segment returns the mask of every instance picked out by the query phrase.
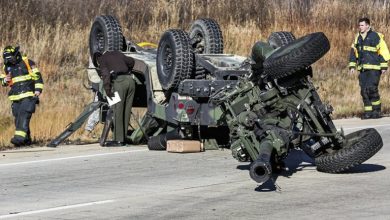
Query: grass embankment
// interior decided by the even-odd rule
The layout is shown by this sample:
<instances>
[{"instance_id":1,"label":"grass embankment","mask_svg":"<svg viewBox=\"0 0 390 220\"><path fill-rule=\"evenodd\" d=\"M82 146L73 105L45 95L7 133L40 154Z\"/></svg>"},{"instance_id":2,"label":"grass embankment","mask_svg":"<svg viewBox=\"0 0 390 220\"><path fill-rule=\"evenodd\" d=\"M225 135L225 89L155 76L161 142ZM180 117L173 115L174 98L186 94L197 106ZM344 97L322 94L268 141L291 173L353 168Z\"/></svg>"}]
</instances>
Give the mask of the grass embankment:
<instances>
[{"instance_id":1,"label":"grass embankment","mask_svg":"<svg viewBox=\"0 0 390 220\"><path fill-rule=\"evenodd\" d=\"M252 45L259 40L266 40L271 32L283 30L292 32L298 37L313 32L321 31L327 35L331 43L331 49L326 56L314 65L314 80L324 101L333 105L335 109L334 117L346 117L361 114L362 104L356 75L348 75L346 67L350 46L356 31L356 20L363 15L372 18L374 28L384 34L389 43L390 2L381 0L345 1L337 0L287 1L279 0L275 1L257 0L238 1L232 0L174 0L170 1L164 0L143 1L139 0L106 1L90 0L61 0L53 1L47 0L33 1L14 0L16 1L3 1L0 8L0 31L1 29L0 48L10 44L19 44L24 52L32 59L36 61L45 79L45 86L40 105L32 118L31 127L34 140L43 144L49 139L54 137L81 112L85 104L92 100L92 94L83 88L88 57L88 38L91 25L95 16L102 14L115 15L122 24L124 35L136 42L143 41L158 42L160 36L167 28L177 28L188 29L194 19L204 17L212 17L220 23L225 41L225 52L248 56ZM1 88L0 93L0 148L7 148L14 131L13 120L7 95L7 89ZM384 111L388 112L390 107L389 82L387 75L380 85ZM71 138L77 138L78 133Z\"/></svg>"}]
</instances>

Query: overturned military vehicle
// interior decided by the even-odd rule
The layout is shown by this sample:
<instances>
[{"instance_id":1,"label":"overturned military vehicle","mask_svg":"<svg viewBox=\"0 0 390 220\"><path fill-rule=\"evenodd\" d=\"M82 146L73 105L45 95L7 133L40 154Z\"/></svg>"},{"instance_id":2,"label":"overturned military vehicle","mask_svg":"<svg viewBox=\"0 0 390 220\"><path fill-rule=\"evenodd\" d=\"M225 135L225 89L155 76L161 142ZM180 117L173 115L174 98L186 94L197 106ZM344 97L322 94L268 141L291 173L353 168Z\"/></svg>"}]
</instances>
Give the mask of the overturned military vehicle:
<instances>
[{"instance_id":1,"label":"overturned military vehicle","mask_svg":"<svg viewBox=\"0 0 390 220\"><path fill-rule=\"evenodd\" d=\"M147 107L147 112L141 123L141 127L133 132L131 139L134 143L139 143L145 136L150 150L164 150L168 139L186 139L199 140L206 145L230 148L234 158L242 162L250 162L250 177L260 184L268 180L273 172L284 167L283 160L288 156L291 149L301 149L315 160L318 171L333 173L342 172L362 163L379 151L383 144L381 137L375 129L364 129L347 135L337 130L331 119L332 107L322 102L311 80L313 73L311 65L322 57L330 48L329 41L323 33L313 33L297 39L289 32L273 32L267 42L258 42L253 46L250 58L223 53L223 37L219 26L213 19L199 19L193 22L189 32L177 29L166 30L162 35L157 49L145 49L123 38L118 21L111 16L100 16L95 21L90 43L91 54L98 50L117 49L137 60L133 72L137 82L137 91L134 106ZM90 72L95 70L91 64Z\"/></svg>"}]
</instances>

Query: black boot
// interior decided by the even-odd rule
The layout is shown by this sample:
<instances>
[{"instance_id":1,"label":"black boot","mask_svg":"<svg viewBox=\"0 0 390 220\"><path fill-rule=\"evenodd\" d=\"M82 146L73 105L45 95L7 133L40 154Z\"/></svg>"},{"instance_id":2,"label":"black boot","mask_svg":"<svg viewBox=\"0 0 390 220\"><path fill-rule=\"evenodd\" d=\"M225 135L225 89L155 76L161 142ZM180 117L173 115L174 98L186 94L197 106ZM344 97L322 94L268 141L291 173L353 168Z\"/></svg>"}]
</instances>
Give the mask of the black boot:
<instances>
[{"instance_id":1,"label":"black boot","mask_svg":"<svg viewBox=\"0 0 390 220\"><path fill-rule=\"evenodd\" d=\"M15 147L19 147L23 146L23 141L24 143L23 139L19 138L17 138L13 137L10 141Z\"/></svg>"},{"instance_id":2,"label":"black boot","mask_svg":"<svg viewBox=\"0 0 390 220\"><path fill-rule=\"evenodd\" d=\"M364 112L361 118L362 120L369 119L373 118L373 113L371 112Z\"/></svg>"},{"instance_id":3,"label":"black boot","mask_svg":"<svg viewBox=\"0 0 390 220\"><path fill-rule=\"evenodd\" d=\"M104 143L103 147L122 147L127 146L125 142L113 141L108 141Z\"/></svg>"},{"instance_id":4,"label":"black boot","mask_svg":"<svg viewBox=\"0 0 390 220\"><path fill-rule=\"evenodd\" d=\"M26 139L24 142L24 145L29 146L32 144L32 140L29 138L30 139Z\"/></svg>"},{"instance_id":5,"label":"black boot","mask_svg":"<svg viewBox=\"0 0 390 220\"><path fill-rule=\"evenodd\" d=\"M379 111L373 111L371 118L374 119L378 119L382 117L381 114L381 112Z\"/></svg>"}]
</instances>

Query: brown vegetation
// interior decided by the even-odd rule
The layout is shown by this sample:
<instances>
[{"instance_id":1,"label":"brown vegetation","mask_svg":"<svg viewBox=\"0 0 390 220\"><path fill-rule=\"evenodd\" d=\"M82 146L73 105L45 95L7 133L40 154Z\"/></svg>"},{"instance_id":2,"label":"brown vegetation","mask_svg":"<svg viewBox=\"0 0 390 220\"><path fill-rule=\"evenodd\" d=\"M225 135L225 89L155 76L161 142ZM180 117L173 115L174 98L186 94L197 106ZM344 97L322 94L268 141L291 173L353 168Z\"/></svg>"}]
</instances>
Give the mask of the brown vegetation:
<instances>
[{"instance_id":1,"label":"brown vegetation","mask_svg":"<svg viewBox=\"0 0 390 220\"><path fill-rule=\"evenodd\" d=\"M40 143L44 143L58 134L82 109L85 104L92 100L92 94L83 88L82 84L85 80L85 69L88 59L88 39L90 28L95 16L103 14L115 15L121 22L125 36L135 41L144 41L157 42L163 31L169 28L188 28L192 20L203 17L211 17L219 22L223 30L226 52L244 55L248 55L253 44L259 40L266 40L271 32L283 30L292 32L298 37L311 32L321 31L327 35L331 43L331 49L326 56L314 65L314 80L324 100L331 103L335 107L334 117L344 117L358 115L361 111L361 99L356 75L349 75L346 67L349 48L356 31L356 22L359 17L366 16L372 19L374 29L383 33L389 43L390 2L383 0L352 0L348 1L336 0L246 0L242 1L228 0L155 0L148 1L136 0L37 0L16 0L12 1L2 1L0 12L0 49L9 44L19 44L24 52L32 59L36 61L45 79L45 87L38 110L33 116L31 125L33 138ZM10 104L6 97L7 89L1 88L0 95L0 146L7 147L14 130L10 110ZM387 113L390 107L389 80L387 75L382 78L380 87L384 108Z\"/></svg>"}]
</instances>

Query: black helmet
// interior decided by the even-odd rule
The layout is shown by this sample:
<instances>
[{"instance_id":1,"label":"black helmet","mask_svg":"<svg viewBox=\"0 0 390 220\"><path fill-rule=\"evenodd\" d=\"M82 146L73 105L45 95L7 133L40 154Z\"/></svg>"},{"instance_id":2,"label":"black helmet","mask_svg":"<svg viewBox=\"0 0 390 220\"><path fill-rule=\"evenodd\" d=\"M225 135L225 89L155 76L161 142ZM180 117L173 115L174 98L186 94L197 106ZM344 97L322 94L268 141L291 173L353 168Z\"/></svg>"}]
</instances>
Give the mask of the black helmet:
<instances>
[{"instance_id":1,"label":"black helmet","mask_svg":"<svg viewBox=\"0 0 390 220\"><path fill-rule=\"evenodd\" d=\"M10 64L15 64L21 60L22 58L21 54L19 50L20 47L19 46L13 47L15 46L6 46L3 51L3 56L4 62L5 64L12 63Z\"/></svg>"}]
</instances>

